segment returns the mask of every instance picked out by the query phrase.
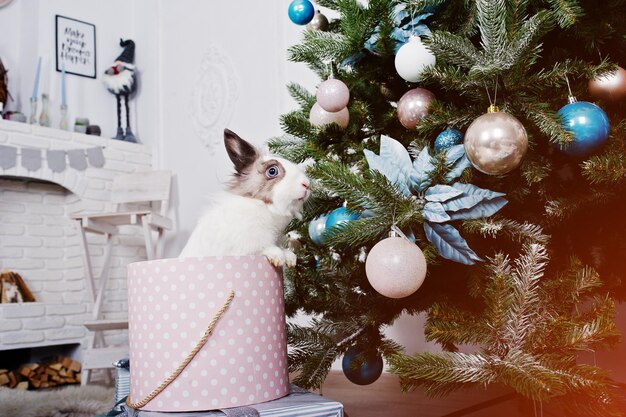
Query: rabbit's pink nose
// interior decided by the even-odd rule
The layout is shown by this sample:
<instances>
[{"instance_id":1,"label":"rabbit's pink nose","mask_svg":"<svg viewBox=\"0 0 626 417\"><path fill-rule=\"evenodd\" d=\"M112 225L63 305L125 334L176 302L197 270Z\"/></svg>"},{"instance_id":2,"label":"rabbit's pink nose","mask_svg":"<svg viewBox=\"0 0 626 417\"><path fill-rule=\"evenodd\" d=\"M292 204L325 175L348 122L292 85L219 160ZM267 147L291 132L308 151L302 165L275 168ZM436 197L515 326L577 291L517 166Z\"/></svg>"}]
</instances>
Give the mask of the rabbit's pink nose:
<instances>
[{"instance_id":1,"label":"rabbit's pink nose","mask_svg":"<svg viewBox=\"0 0 626 417\"><path fill-rule=\"evenodd\" d=\"M305 182L302 182L302 186L306 189L309 189L310 185L311 184L307 181L303 181Z\"/></svg>"}]
</instances>

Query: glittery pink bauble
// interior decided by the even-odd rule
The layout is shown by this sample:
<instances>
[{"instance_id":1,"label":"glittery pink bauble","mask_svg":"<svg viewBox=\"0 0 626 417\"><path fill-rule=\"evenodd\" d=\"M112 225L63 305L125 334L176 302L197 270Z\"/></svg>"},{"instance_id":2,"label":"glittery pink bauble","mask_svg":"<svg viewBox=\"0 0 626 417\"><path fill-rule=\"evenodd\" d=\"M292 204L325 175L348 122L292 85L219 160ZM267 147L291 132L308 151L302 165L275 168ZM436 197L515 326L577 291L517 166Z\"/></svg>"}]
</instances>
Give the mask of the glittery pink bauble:
<instances>
[{"instance_id":1,"label":"glittery pink bauble","mask_svg":"<svg viewBox=\"0 0 626 417\"><path fill-rule=\"evenodd\" d=\"M411 130L416 128L417 124L425 117L428 115L428 109L431 103L435 98L434 93L422 88L415 88L406 92L399 101L397 107L397 112L399 120L404 127Z\"/></svg>"},{"instance_id":2,"label":"glittery pink bauble","mask_svg":"<svg viewBox=\"0 0 626 417\"><path fill-rule=\"evenodd\" d=\"M342 128L347 128L349 121L349 110L345 107L337 112L329 112L325 110L316 102L311 109L310 114L309 120L312 125L318 127L322 127L326 125L334 123L338 125Z\"/></svg>"},{"instance_id":3,"label":"glittery pink bauble","mask_svg":"<svg viewBox=\"0 0 626 417\"><path fill-rule=\"evenodd\" d=\"M418 246L401 237L389 237L376 244L368 254L365 265L367 278L374 289L382 295L391 298L401 298L409 296L419 289L425 279L427 268L425 257Z\"/></svg>"},{"instance_id":4,"label":"glittery pink bauble","mask_svg":"<svg viewBox=\"0 0 626 417\"><path fill-rule=\"evenodd\" d=\"M342 81L335 79L328 79L320 84L317 90L316 99L317 97L317 103L325 110L329 112L338 112L347 106L350 95L348 87Z\"/></svg>"}]
</instances>

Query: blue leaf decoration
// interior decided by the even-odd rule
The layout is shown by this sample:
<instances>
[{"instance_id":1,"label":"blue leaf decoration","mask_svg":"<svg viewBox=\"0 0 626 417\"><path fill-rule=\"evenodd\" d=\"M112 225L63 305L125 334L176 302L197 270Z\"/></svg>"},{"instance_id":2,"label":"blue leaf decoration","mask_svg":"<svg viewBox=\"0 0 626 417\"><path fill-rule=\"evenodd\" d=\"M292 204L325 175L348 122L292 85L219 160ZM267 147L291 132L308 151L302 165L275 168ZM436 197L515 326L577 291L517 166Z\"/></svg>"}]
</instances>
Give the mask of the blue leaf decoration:
<instances>
[{"instance_id":1,"label":"blue leaf decoration","mask_svg":"<svg viewBox=\"0 0 626 417\"><path fill-rule=\"evenodd\" d=\"M428 202L424 205L423 212L424 219L430 222L439 223L445 222L451 220L451 218L446 212L443 207L441 203L437 202Z\"/></svg>"},{"instance_id":2,"label":"blue leaf decoration","mask_svg":"<svg viewBox=\"0 0 626 417\"><path fill-rule=\"evenodd\" d=\"M463 154L460 159L456 162L450 171L445 175L445 181L450 182L461 176L465 169L470 168L471 164L469 160L465 154ZM462 146L461 144L457 146Z\"/></svg>"},{"instance_id":3,"label":"blue leaf decoration","mask_svg":"<svg viewBox=\"0 0 626 417\"><path fill-rule=\"evenodd\" d=\"M507 204L508 202L504 197L497 197L490 200L485 200L474 206L468 209L463 209L450 213L451 220L461 220L474 219L488 217L494 214Z\"/></svg>"},{"instance_id":4,"label":"blue leaf decoration","mask_svg":"<svg viewBox=\"0 0 626 417\"><path fill-rule=\"evenodd\" d=\"M412 17L412 13L409 13L407 6L401 5L396 5L394 12L394 28L389 36L396 41L395 52L405 43L407 42L410 36L420 36L425 35L429 36L431 32L429 28L423 22L434 13L428 12Z\"/></svg>"},{"instance_id":5,"label":"blue leaf decoration","mask_svg":"<svg viewBox=\"0 0 626 417\"><path fill-rule=\"evenodd\" d=\"M427 239L436 247L440 255L444 258L467 265L472 265L477 261L482 261L460 235L458 231L452 226L448 224L440 224L424 222L424 228Z\"/></svg>"},{"instance_id":6,"label":"blue leaf decoration","mask_svg":"<svg viewBox=\"0 0 626 417\"><path fill-rule=\"evenodd\" d=\"M479 195L466 195L464 194L461 196L445 202L443 205L445 210L449 212L454 212L462 210L466 210L471 208L475 206L484 200L484 197Z\"/></svg>"},{"instance_id":7,"label":"blue leaf decoration","mask_svg":"<svg viewBox=\"0 0 626 417\"><path fill-rule=\"evenodd\" d=\"M413 163L413 168L409 177L409 186L413 191L420 192L424 191L431 183L431 180L429 176L430 172L436 167L432 162L432 158L428 152L427 147L424 147Z\"/></svg>"},{"instance_id":8,"label":"blue leaf decoration","mask_svg":"<svg viewBox=\"0 0 626 417\"><path fill-rule=\"evenodd\" d=\"M345 67L353 67L357 64L364 58L368 55L363 51L359 52L346 58L340 63L340 66Z\"/></svg>"},{"instance_id":9,"label":"blue leaf decoration","mask_svg":"<svg viewBox=\"0 0 626 417\"><path fill-rule=\"evenodd\" d=\"M368 150L364 150L365 157L371 170L378 171L386 177L393 183L397 185L406 196L410 195L407 183L407 180L412 168L411 159L407 150L401 143L387 136L382 135L380 141L380 156Z\"/></svg>"},{"instance_id":10,"label":"blue leaf decoration","mask_svg":"<svg viewBox=\"0 0 626 417\"><path fill-rule=\"evenodd\" d=\"M500 192L496 192L489 190L480 188L471 184L457 182L451 186L462 191L466 194L471 195L481 195L485 197L485 199L491 199L497 197L502 197L506 195Z\"/></svg>"},{"instance_id":11,"label":"blue leaf decoration","mask_svg":"<svg viewBox=\"0 0 626 417\"><path fill-rule=\"evenodd\" d=\"M462 194L463 192L450 186L438 184L431 187L426 190L425 195L425 199L428 201L439 202L443 202L458 196Z\"/></svg>"},{"instance_id":12,"label":"blue leaf decoration","mask_svg":"<svg viewBox=\"0 0 626 417\"><path fill-rule=\"evenodd\" d=\"M504 193L496 192L490 190L482 189L471 184L466 184L456 182L452 187L463 192L463 195L447 201L444 204L444 208L449 212L455 212L462 210L470 209L475 206L484 201L488 201L505 195Z\"/></svg>"},{"instance_id":13,"label":"blue leaf decoration","mask_svg":"<svg viewBox=\"0 0 626 417\"><path fill-rule=\"evenodd\" d=\"M445 154L446 164L450 166L457 162L459 159L465 155L465 150L463 144L458 144L460 145L455 145L445 150Z\"/></svg>"}]
</instances>

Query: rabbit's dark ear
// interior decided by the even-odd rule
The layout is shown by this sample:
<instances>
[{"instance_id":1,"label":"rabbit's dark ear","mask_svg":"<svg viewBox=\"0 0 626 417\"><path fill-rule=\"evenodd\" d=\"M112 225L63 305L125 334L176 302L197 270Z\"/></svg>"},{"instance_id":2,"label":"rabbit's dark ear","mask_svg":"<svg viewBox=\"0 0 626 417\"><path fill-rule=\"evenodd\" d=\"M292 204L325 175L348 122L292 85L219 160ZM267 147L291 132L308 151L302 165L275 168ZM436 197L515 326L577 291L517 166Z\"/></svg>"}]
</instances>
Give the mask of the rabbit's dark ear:
<instances>
[{"instance_id":1,"label":"rabbit's dark ear","mask_svg":"<svg viewBox=\"0 0 626 417\"><path fill-rule=\"evenodd\" d=\"M226 149L230 159L233 163L237 173L242 173L255 162L259 156L255 147L241 138L235 133L228 129L224 129L224 140Z\"/></svg>"}]
</instances>

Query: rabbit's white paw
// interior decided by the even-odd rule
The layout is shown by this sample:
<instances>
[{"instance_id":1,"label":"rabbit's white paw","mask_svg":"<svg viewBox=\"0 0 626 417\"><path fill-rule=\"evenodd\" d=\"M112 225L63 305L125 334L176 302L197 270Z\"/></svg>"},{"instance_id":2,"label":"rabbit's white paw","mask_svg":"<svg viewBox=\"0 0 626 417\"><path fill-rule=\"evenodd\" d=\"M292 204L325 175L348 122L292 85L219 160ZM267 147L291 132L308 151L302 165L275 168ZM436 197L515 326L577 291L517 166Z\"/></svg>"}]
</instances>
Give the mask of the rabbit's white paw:
<instances>
[{"instance_id":1,"label":"rabbit's white paw","mask_svg":"<svg viewBox=\"0 0 626 417\"><path fill-rule=\"evenodd\" d=\"M277 246L272 246L263 250L262 255L266 257L271 264L278 267L285 265L286 260L285 251Z\"/></svg>"},{"instance_id":2,"label":"rabbit's white paw","mask_svg":"<svg viewBox=\"0 0 626 417\"><path fill-rule=\"evenodd\" d=\"M284 250L285 262L285 263L288 267L292 267L296 266L297 260L297 258L295 254L290 250Z\"/></svg>"}]
</instances>

